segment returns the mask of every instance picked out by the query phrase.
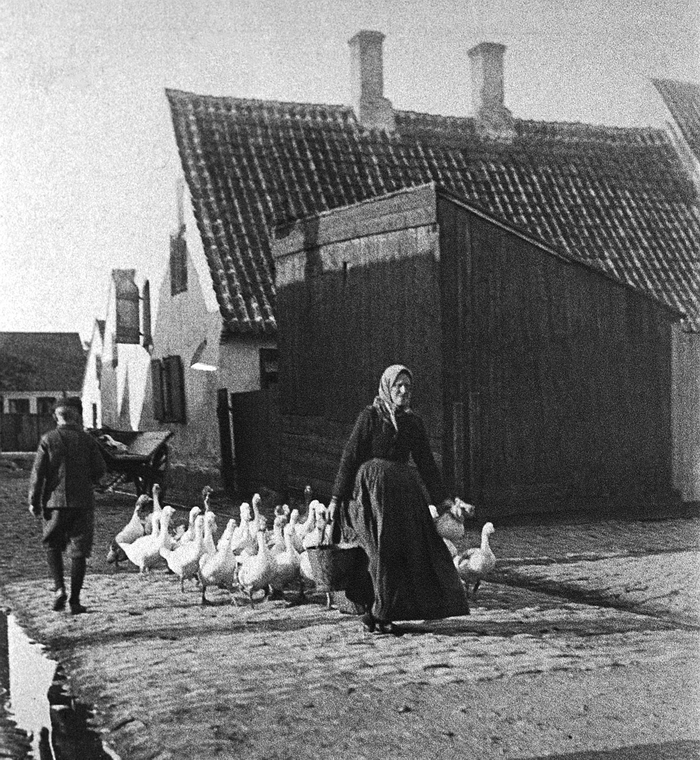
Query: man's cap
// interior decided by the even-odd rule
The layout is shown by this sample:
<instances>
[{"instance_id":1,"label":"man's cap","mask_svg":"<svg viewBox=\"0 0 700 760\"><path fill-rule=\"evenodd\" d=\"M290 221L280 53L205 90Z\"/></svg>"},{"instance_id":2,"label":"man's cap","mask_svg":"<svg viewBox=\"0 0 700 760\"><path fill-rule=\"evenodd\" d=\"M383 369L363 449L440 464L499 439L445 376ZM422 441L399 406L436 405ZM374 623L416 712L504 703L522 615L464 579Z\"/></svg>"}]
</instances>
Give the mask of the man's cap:
<instances>
[{"instance_id":1,"label":"man's cap","mask_svg":"<svg viewBox=\"0 0 700 760\"><path fill-rule=\"evenodd\" d=\"M82 403L80 397L64 397L57 400L54 405L54 411L63 408L71 408L75 409L82 414Z\"/></svg>"}]
</instances>

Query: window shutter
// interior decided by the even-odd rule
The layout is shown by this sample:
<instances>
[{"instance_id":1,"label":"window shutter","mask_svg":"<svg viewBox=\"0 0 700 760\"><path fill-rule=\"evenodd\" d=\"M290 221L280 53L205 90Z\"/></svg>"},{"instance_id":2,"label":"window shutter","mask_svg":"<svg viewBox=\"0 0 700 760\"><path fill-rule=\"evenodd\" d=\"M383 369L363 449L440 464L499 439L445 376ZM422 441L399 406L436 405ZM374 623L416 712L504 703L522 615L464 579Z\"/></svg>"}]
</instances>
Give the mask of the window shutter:
<instances>
[{"instance_id":1,"label":"window shutter","mask_svg":"<svg viewBox=\"0 0 700 760\"><path fill-rule=\"evenodd\" d=\"M134 280L135 270L113 270L112 274L115 286L116 306L116 330L115 339L116 343L139 344L140 327L139 322L139 292Z\"/></svg>"},{"instance_id":2,"label":"window shutter","mask_svg":"<svg viewBox=\"0 0 700 760\"><path fill-rule=\"evenodd\" d=\"M165 413L163 399L163 380L162 365L160 360L156 359L150 362L151 370L152 387L153 409L153 415L156 420L162 421L165 417Z\"/></svg>"},{"instance_id":3,"label":"window shutter","mask_svg":"<svg viewBox=\"0 0 700 760\"><path fill-rule=\"evenodd\" d=\"M170 404L169 415L169 419L175 422L186 422L186 416L184 374L184 370L180 356L176 355L164 358L165 373L168 379L168 387Z\"/></svg>"},{"instance_id":4,"label":"window shutter","mask_svg":"<svg viewBox=\"0 0 700 760\"><path fill-rule=\"evenodd\" d=\"M146 280L142 289L142 326L143 330L142 337L142 346L147 349L153 346L153 341L151 331L151 312L150 289L150 284L148 280Z\"/></svg>"}]
</instances>

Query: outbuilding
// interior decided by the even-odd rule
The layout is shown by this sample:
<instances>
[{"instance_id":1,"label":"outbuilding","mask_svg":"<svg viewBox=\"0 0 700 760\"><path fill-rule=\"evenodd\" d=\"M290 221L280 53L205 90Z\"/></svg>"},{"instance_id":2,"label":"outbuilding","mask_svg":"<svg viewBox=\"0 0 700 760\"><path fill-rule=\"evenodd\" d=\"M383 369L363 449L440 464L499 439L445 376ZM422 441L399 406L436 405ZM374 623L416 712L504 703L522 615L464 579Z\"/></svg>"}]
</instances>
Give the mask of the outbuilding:
<instances>
[{"instance_id":1,"label":"outbuilding","mask_svg":"<svg viewBox=\"0 0 700 760\"><path fill-rule=\"evenodd\" d=\"M308 481L321 496L328 496L344 442L359 410L373 399L380 374L389 363L404 363L415 372L415 406L424 419L447 481L456 492L496 515L578 509L630 509L673 502L672 475L671 370L672 324L683 316L658 300L567 254L563 249L431 183L280 226L274 244L280 360L281 454L286 487L302 488Z\"/></svg>"}]
</instances>

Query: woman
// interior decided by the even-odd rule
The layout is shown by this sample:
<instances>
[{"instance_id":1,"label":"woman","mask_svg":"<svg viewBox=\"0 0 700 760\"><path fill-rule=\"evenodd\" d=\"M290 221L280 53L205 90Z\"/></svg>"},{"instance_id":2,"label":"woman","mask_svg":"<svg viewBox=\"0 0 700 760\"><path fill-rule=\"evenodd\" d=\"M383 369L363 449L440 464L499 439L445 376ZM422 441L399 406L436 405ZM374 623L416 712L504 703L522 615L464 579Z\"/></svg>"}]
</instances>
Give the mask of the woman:
<instances>
[{"instance_id":1,"label":"woman","mask_svg":"<svg viewBox=\"0 0 700 760\"><path fill-rule=\"evenodd\" d=\"M435 529L421 485L407 461L412 457L433 503L437 505L439 514L447 511L454 503L448 498L431 451L423 422L411 409L412 374L404 365L391 365L383 373L374 403L361 411L343 453L334 486L330 507L331 514L339 513L343 540L360 545L367 559L346 591L347 598L364 608L363 622L367 630L398 634L402 631L393 623L397 620L430 619L469 614L467 598L447 548Z\"/></svg>"}]
</instances>

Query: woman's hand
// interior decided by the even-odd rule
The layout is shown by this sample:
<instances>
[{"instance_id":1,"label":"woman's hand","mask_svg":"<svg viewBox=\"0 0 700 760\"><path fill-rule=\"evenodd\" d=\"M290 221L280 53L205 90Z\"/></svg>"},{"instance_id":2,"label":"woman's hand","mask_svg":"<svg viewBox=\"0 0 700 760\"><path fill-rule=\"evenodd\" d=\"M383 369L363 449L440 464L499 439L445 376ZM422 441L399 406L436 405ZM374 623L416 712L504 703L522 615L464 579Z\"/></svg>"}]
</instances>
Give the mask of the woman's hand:
<instances>
[{"instance_id":1,"label":"woman's hand","mask_svg":"<svg viewBox=\"0 0 700 760\"><path fill-rule=\"evenodd\" d=\"M441 516L447 512L452 510L454 503L453 499L448 497L439 504L436 507L439 516Z\"/></svg>"},{"instance_id":2,"label":"woman's hand","mask_svg":"<svg viewBox=\"0 0 700 760\"><path fill-rule=\"evenodd\" d=\"M328 510L328 518L330 522L334 522L336 517L337 512L339 505L339 501L336 497L332 497L329 503Z\"/></svg>"}]
</instances>

